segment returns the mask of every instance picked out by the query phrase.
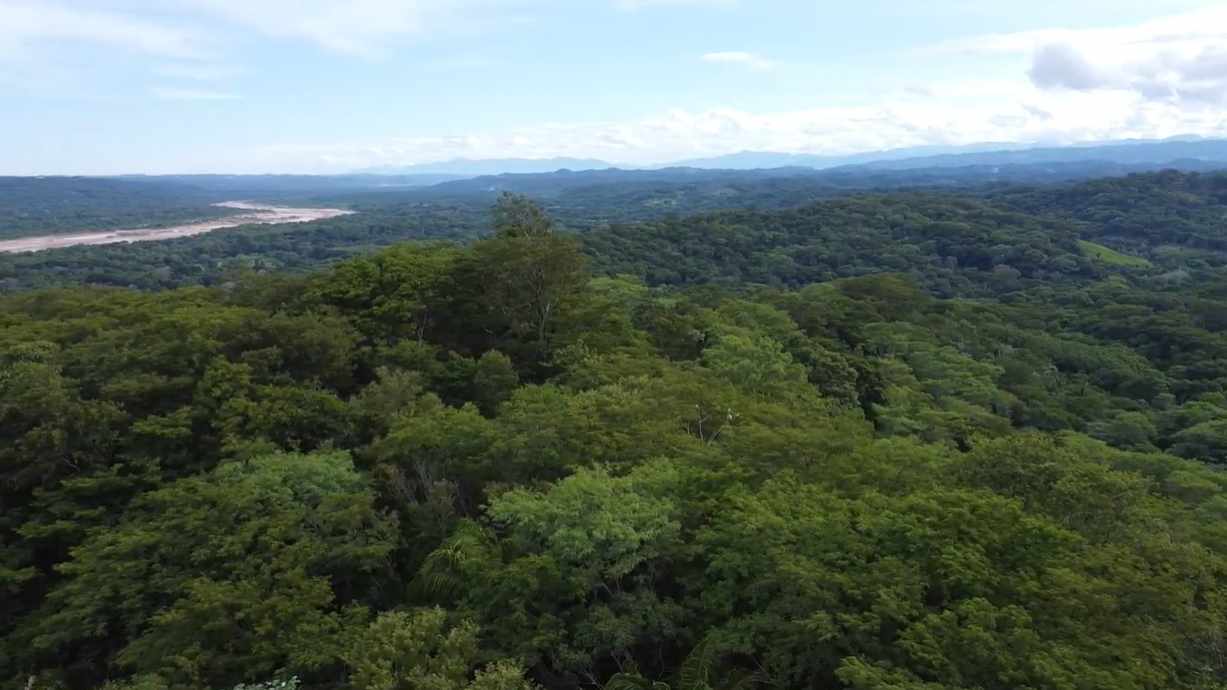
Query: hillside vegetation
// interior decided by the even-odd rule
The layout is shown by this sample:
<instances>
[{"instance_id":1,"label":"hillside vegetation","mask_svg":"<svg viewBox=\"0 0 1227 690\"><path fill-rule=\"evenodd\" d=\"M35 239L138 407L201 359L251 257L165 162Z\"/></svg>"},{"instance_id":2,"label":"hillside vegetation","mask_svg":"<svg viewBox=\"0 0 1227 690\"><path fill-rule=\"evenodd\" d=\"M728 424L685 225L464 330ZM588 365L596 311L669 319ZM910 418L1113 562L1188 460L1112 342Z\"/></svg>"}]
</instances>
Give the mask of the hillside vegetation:
<instances>
[{"instance_id":1,"label":"hillside vegetation","mask_svg":"<svg viewBox=\"0 0 1227 690\"><path fill-rule=\"evenodd\" d=\"M1223 220L1227 215L1227 175L1167 172L1044 187L983 185L984 177L956 175L942 185L897 190L898 185L925 179L926 171L911 171L877 191L863 186L875 178L851 177L843 188L828 178L776 171L704 171L635 183L626 170L593 173L603 184L574 186L574 174L502 176L544 193L541 203L560 221L562 232L585 235L585 249L597 273L630 272L657 281L677 283L677 254L694 269L682 282L740 279L763 283L802 284L823 275L849 275L848 256L865 255L855 274L885 270L931 274L931 263L959 259L960 252L975 252L972 268L997 265L1026 271L1051 258L1056 262L1043 273L1067 276L1083 271L1069 263L1097 263L1096 252L1076 246L1080 239L1153 262L1155 271L1141 274L1176 280L1203 267L1227 265ZM496 194L488 188L453 195L448 184L417 191L310 196L302 193L304 181L273 194L301 204L352 208L357 214L305 225L240 227L177 240L102 247L78 247L31 254L0 255L0 291L89 284L148 289L225 283L242 272L302 272L330 266L354 255L414 239L472 240L489 232L488 209ZM253 186L252 180L222 177L211 182L210 194L241 184ZM706 257L708 237L737 249Z\"/></svg>"},{"instance_id":2,"label":"hillside vegetation","mask_svg":"<svg viewBox=\"0 0 1227 690\"><path fill-rule=\"evenodd\" d=\"M236 211L211 206L209 202L219 200L193 188L166 181L131 181L112 178L56 177L0 177L0 239L56 234L93 230L130 229L162 226L223 216Z\"/></svg>"},{"instance_id":3,"label":"hillside vegetation","mask_svg":"<svg viewBox=\"0 0 1227 690\"><path fill-rule=\"evenodd\" d=\"M870 194L787 209L729 211L564 232L544 209L521 196L502 196L490 224L466 207L421 209L415 225L382 231L354 217L288 233L225 233L179 242L45 255L75 257L58 277L114 285L155 272L151 259L170 258L156 292L94 286L12 291L0 298L0 681L13 688L226 690L247 687L374 690L720 690L1227 689L1227 361L1227 280L1219 178L1167 174L992 195ZM253 265L274 245L299 272L216 271L212 262L244 241ZM354 237L375 245L445 227L463 242L414 242L346 257ZM1129 198L1127 221L1102 215ZM1170 234L1157 230L1163 219L1182 219Z\"/></svg>"}]
</instances>

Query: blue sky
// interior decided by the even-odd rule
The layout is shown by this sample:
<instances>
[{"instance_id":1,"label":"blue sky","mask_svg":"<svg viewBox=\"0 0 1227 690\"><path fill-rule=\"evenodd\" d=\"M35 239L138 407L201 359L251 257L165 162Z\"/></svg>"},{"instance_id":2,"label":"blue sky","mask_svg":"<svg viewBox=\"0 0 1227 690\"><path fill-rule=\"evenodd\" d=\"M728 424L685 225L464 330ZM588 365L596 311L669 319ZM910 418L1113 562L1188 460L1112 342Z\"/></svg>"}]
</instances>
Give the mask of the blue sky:
<instances>
[{"instance_id":1,"label":"blue sky","mask_svg":"<svg viewBox=\"0 0 1227 690\"><path fill-rule=\"evenodd\" d=\"M0 0L0 174L83 174L194 172L329 172L466 157L597 157L617 163L644 164L747 150L836 153L920 145L1007 141L1054 143L1196 134L1227 136L1227 3L1192 0L1031 0L1019 2L961 0L828 2L789 0Z\"/></svg>"}]
</instances>

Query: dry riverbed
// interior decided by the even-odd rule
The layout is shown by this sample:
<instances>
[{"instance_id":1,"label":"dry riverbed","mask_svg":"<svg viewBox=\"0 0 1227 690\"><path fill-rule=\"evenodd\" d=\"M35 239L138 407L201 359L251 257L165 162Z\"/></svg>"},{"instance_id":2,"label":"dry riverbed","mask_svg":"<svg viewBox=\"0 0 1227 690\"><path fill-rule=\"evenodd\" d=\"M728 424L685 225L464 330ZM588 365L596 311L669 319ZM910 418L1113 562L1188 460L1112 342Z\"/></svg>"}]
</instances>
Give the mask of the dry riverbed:
<instances>
[{"instance_id":1,"label":"dry riverbed","mask_svg":"<svg viewBox=\"0 0 1227 690\"><path fill-rule=\"evenodd\" d=\"M239 201L216 203L215 206L242 210L242 213L212 220L161 228L75 232L67 234L36 236L0 241L0 253L31 252L80 245L98 245L161 240L193 236L221 229L251 224L269 224L302 223L328 219L353 213L343 209L279 207Z\"/></svg>"}]
</instances>

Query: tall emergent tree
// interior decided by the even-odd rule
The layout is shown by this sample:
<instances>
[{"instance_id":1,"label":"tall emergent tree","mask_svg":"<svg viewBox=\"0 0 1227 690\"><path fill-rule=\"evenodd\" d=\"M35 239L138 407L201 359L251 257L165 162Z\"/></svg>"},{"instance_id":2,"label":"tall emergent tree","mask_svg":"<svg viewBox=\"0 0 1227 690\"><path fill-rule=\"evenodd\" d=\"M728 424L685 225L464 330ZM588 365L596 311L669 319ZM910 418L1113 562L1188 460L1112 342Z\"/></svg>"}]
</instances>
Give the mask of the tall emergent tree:
<instances>
[{"instance_id":1,"label":"tall emergent tree","mask_svg":"<svg viewBox=\"0 0 1227 690\"><path fill-rule=\"evenodd\" d=\"M583 256L576 239L556 234L553 230L553 222L539 205L523 196L504 193L495 207L495 236L474 245L476 279L484 286L487 305L506 321L513 333L533 336L541 350L547 344L550 328L562 304L585 281Z\"/></svg>"}]
</instances>

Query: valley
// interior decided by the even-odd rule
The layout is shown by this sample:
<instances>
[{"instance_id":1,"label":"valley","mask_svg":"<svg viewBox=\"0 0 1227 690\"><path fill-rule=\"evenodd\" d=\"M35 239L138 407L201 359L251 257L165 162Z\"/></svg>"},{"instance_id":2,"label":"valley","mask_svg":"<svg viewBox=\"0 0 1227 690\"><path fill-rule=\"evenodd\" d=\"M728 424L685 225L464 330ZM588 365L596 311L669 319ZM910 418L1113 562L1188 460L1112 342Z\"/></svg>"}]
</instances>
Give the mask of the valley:
<instances>
[{"instance_id":1,"label":"valley","mask_svg":"<svg viewBox=\"0 0 1227 690\"><path fill-rule=\"evenodd\" d=\"M0 241L0 253L13 253L34 252L83 245L103 245L163 240L195 236L217 230L248 225L262 225L304 223L335 218L353 213L347 210L328 208L299 208L265 205L244 201L229 201L212 204L218 208L239 210L240 213L219 218L158 228L150 228L86 231L67 234L48 234Z\"/></svg>"}]
</instances>

